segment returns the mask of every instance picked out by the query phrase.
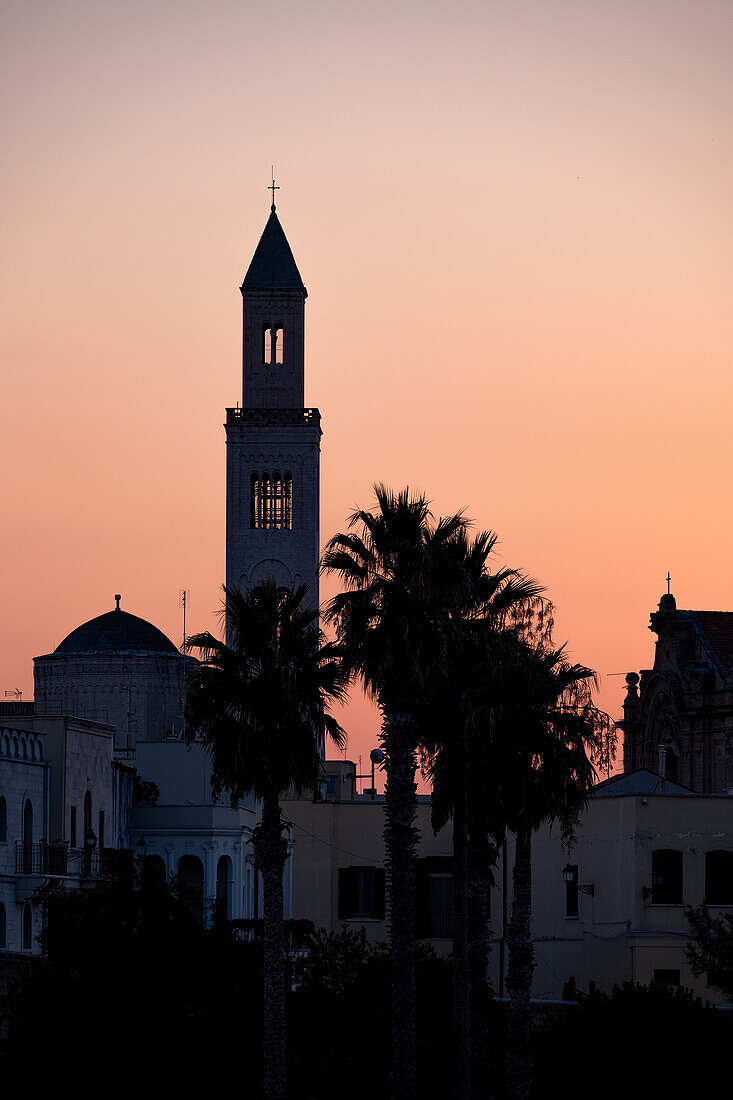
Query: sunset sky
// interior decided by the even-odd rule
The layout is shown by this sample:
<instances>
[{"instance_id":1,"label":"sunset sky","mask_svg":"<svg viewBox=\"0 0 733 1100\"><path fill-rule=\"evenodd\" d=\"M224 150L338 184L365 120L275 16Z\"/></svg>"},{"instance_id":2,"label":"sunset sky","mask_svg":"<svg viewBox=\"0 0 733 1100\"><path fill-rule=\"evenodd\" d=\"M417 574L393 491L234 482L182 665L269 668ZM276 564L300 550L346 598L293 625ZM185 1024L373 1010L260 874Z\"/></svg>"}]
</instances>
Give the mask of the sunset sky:
<instances>
[{"instance_id":1,"label":"sunset sky","mask_svg":"<svg viewBox=\"0 0 733 1100\"><path fill-rule=\"evenodd\" d=\"M32 695L32 657L52 650L76 625L121 603L181 642L180 588L191 590L189 629L213 628L224 574L225 492L224 409L241 399L241 296L238 288L268 216L270 164L276 165L278 213L308 290L306 400L323 413L321 542L342 528L354 506L369 506L373 481L423 489L439 514L460 509L500 535L500 562L523 568L541 580L556 605L556 639L601 674L600 704L619 718L625 672L651 665L654 643L647 624L670 570L678 607L733 610L731 482L732 312L733 6L729 0L554 0L250 3L239 0L5 0L0 25L2 48L2 505L0 601L0 690ZM347 717L352 759L376 744L377 716L356 698Z\"/></svg>"}]
</instances>

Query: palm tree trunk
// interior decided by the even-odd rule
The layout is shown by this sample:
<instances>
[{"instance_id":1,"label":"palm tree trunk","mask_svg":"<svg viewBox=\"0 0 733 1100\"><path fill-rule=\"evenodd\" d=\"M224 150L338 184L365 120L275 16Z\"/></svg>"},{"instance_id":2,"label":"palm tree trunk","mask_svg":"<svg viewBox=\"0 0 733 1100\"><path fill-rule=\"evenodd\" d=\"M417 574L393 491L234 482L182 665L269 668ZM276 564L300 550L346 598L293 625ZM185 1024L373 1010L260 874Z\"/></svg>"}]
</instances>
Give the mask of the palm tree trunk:
<instances>
[{"instance_id":1,"label":"palm tree trunk","mask_svg":"<svg viewBox=\"0 0 733 1100\"><path fill-rule=\"evenodd\" d=\"M416 762L416 744L414 721L404 705L384 707L383 716L382 741L386 757L385 812L385 858L390 905L389 934L392 959L391 990L392 1025L391 1100L414 1100L416 1093L415 994L415 851L418 834L415 825L417 811Z\"/></svg>"},{"instance_id":2,"label":"palm tree trunk","mask_svg":"<svg viewBox=\"0 0 733 1100\"><path fill-rule=\"evenodd\" d=\"M453 1017L452 1022L452 1093L454 1100L469 1100L471 1073L470 1050L469 964L468 949L468 893L467 764L465 751L462 746L457 746L453 817L453 902L452 925L453 947L452 996Z\"/></svg>"},{"instance_id":3,"label":"palm tree trunk","mask_svg":"<svg viewBox=\"0 0 733 1100\"><path fill-rule=\"evenodd\" d=\"M531 936L531 829L523 825L517 830L513 882L513 896L511 916L507 935L508 947L507 989L510 999L508 1018L507 1053L507 1095L510 1100L525 1100L530 1094L532 1077L530 992L534 967L534 951Z\"/></svg>"},{"instance_id":4,"label":"palm tree trunk","mask_svg":"<svg viewBox=\"0 0 733 1100\"><path fill-rule=\"evenodd\" d=\"M261 825L254 831L253 844L263 879L264 941L264 1024L263 1047L263 1097L267 1100L284 1100L286 1093L286 958L283 919L283 875L288 843L282 836L281 810L276 798L264 801Z\"/></svg>"},{"instance_id":5,"label":"palm tree trunk","mask_svg":"<svg viewBox=\"0 0 733 1100\"><path fill-rule=\"evenodd\" d=\"M489 895L492 880L491 867L496 857L496 850L490 843L486 826L474 818L469 825L468 894L468 940L471 1050L471 1094L474 1100L482 1100L489 1095L490 1038L489 1019L490 997L488 975L488 959L490 948Z\"/></svg>"}]
</instances>

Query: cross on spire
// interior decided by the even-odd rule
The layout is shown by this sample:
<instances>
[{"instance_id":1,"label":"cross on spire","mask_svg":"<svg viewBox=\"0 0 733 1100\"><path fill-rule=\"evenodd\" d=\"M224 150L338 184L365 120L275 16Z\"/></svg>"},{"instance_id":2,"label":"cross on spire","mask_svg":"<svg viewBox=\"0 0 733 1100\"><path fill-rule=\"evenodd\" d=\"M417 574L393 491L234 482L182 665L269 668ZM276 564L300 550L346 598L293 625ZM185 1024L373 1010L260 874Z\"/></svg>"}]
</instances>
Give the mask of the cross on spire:
<instances>
[{"instance_id":1,"label":"cross on spire","mask_svg":"<svg viewBox=\"0 0 733 1100\"><path fill-rule=\"evenodd\" d=\"M668 570L667 579L666 577L667 585L667 592L668 596L670 594L670 590L671 578L669 571Z\"/></svg>"},{"instance_id":2,"label":"cross on spire","mask_svg":"<svg viewBox=\"0 0 733 1100\"><path fill-rule=\"evenodd\" d=\"M276 208L275 205L275 190L280 189L279 185L275 185L274 170L274 166L271 166L271 177L272 181L267 189L272 191L272 199L271 210L274 212Z\"/></svg>"}]
</instances>

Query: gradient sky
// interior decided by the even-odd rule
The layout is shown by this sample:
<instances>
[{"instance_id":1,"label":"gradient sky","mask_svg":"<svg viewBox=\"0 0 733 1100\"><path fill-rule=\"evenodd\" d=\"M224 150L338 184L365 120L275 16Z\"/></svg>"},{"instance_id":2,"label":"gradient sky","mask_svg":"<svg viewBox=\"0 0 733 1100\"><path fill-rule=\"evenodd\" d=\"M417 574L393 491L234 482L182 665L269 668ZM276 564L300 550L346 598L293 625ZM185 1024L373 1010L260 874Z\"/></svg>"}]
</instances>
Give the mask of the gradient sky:
<instances>
[{"instance_id":1,"label":"gradient sky","mask_svg":"<svg viewBox=\"0 0 733 1100\"><path fill-rule=\"evenodd\" d=\"M241 399L241 281L269 212L269 164L276 164L278 212L308 289L306 400L323 412L321 541L343 527L354 506L369 506L373 481L424 489L440 514L461 509L500 535L500 560L536 575L557 605L556 638L602 675L601 705L619 717L624 672L651 665L654 639L646 627L670 572L679 607L733 609L731 540L732 270L733 6L728 0L559 0L248 3L238 0L5 0L2 12L2 347L0 689L32 694L32 657L52 650L77 624L114 606L113 596L181 641L180 588L190 588L190 629L213 627L224 573L225 407ZM376 743L377 716L356 699L346 718L354 759Z\"/></svg>"}]
</instances>

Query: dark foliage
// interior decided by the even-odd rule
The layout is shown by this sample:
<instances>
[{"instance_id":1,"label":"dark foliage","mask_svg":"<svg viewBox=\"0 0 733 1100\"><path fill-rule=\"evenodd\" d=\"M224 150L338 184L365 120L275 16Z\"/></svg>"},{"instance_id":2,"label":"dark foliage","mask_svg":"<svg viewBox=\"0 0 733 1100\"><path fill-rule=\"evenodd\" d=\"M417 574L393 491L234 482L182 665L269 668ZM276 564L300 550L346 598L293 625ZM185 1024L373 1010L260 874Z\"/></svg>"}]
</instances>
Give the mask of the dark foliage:
<instances>
[{"instance_id":1,"label":"dark foliage","mask_svg":"<svg viewBox=\"0 0 733 1100\"><path fill-rule=\"evenodd\" d=\"M45 941L47 960L16 993L11 1007L14 1020L6 1050L3 1069L11 1081L27 1075L32 1066L34 1085L57 1076L60 1068L73 1064L81 1074L103 1073L106 1084L136 1082L144 1065L149 1079L188 1080L211 1070L212 1052L237 1049L237 1056L256 1068L261 1047L261 954L257 947L206 931L174 887L148 880L136 885L131 874L117 882L99 884L94 889L50 896Z\"/></svg>"},{"instance_id":2,"label":"dark foliage","mask_svg":"<svg viewBox=\"0 0 733 1100\"><path fill-rule=\"evenodd\" d=\"M541 1099L556 1094L560 1086L566 1092L587 1092L599 1098L706 1095L714 1081L727 1080L730 1044L733 1039L733 1016L709 1007L684 988L672 990L662 985L644 986L629 982L613 988L612 994L595 993L563 1012L562 1016L537 1028L535 1039L536 1057L533 1096Z\"/></svg>"},{"instance_id":3,"label":"dark foliage","mask_svg":"<svg viewBox=\"0 0 733 1100\"><path fill-rule=\"evenodd\" d=\"M733 1002L733 914L727 913L714 917L705 905L694 908L688 908L686 915L694 938L687 948L687 958L696 977L707 971L709 984L721 989L729 1001Z\"/></svg>"},{"instance_id":4,"label":"dark foliage","mask_svg":"<svg viewBox=\"0 0 733 1100\"><path fill-rule=\"evenodd\" d=\"M161 792L155 781L143 780L135 770L133 785L133 805L138 806L151 806L156 805Z\"/></svg>"},{"instance_id":5,"label":"dark foliage","mask_svg":"<svg viewBox=\"0 0 733 1100\"><path fill-rule=\"evenodd\" d=\"M344 1096L385 1100L389 1097L388 1054L390 1043L390 959L387 945L369 945L364 932L345 929L340 933L319 932L309 939L308 954L295 971L298 987L289 999L289 1033L290 1037L289 1096L294 1100L335 1100ZM449 961L438 958L430 947L419 943L416 950L417 1034L417 1074L419 1097L450 1096L451 977Z\"/></svg>"}]
</instances>

